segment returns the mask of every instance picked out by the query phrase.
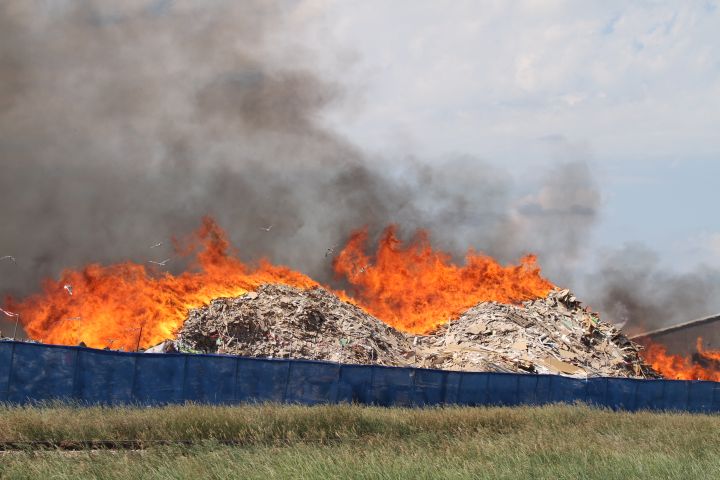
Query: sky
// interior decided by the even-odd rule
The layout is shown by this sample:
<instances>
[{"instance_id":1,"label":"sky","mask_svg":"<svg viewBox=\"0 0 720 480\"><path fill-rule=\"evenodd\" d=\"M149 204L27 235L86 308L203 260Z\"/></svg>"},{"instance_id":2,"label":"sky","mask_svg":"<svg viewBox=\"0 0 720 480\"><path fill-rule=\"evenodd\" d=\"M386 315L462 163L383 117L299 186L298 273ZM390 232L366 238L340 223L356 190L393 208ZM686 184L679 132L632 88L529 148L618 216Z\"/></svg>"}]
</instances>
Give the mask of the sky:
<instances>
[{"instance_id":1,"label":"sky","mask_svg":"<svg viewBox=\"0 0 720 480\"><path fill-rule=\"evenodd\" d=\"M720 150L720 1L655 2L473 1L368 1L358 2L307 1L299 9L307 26L303 42L318 54L318 64L353 92L326 114L325 122L359 146L382 154L414 155L430 161L448 155L469 155L511 171L520 189L532 183L553 161L587 161L601 188L601 216L594 229L588 262L592 262L591 253L639 242L655 250L663 262L680 271L702 265L720 266Z\"/></svg>"}]
</instances>

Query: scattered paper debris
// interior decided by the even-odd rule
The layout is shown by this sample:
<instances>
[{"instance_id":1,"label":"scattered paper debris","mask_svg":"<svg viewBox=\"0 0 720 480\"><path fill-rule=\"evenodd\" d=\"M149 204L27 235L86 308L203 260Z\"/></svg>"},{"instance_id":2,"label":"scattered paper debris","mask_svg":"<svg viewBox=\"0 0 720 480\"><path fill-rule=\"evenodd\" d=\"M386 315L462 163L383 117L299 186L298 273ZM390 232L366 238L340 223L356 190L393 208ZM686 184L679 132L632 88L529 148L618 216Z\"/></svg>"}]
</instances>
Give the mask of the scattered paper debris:
<instances>
[{"instance_id":1,"label":"scattered paper debris","mask_svg":"<svg viewBox=\"0 0 720 480\"><path fill-rule=\"evenodd\" d=\"M321 288L304 290L282 285L268 284L237 298L218 298L205 307L191 310L173 346L181 351L236 354L251 357L296 358L326 360L343 363L409 366L451 370L535 373L552 373L576 377L603 376L652 378L660 377L639 357L640 346L630 341L613 325L600 322L595 314L584 308L568 290L556 290L544 298L513 305L490 302L480 303L432 334L421 336L404 334Z\"/></svg>"}]
</instances>

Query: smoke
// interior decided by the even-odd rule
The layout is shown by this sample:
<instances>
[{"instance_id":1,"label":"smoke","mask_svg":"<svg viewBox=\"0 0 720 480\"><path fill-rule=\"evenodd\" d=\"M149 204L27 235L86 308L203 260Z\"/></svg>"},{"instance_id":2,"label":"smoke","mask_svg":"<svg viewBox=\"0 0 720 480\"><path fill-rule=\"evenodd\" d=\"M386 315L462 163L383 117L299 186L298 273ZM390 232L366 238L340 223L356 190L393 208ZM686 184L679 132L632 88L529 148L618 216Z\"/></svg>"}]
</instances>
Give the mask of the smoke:
<instances>
[{"instance_id":1,"label":"smoke","mask_svg":"<svg viewBox=\"0 0 720 480\"><path fill-rule=\"evenodd\" d=\"M315 273L326 248L351 228L384 221L406 204L401 185L390 184L367 165L358 149L317 125L318 114L341 95L340 88L314 75L298 61L291 65L280 62L272 43L292 25L291 11L266 2L87 2L31 2L11 0L0 5L0 157L2 164L0 216L4 224L0 248L18 258L18 270L3 273L0 291L21 294L37 288L39 278L91 261L145 260L172 252L147 249L150 245L196 228L202 215L211 214L227 228L247 259L265 255ZM273 224L271 233L260 229Z\"/></svg>"},{"instance_id":2,"label":"smoke","mask_svg":"<svg viewBox=\"0 0 720 480\"><path fill-rule=\"evenodd\" d=\"M367 225L374 234L391 222L399 224L406 235L418 228L429 228L434 243L460 257L469 246L509 262L524 253L537 252L547 275L558 284L569 284L598 213L601 198L587 162L565 159L535 181L534 189L518 196L515 176L471 156L432 160L372 158L321 124L322 112L352 93L315 71L313 54L293 44L299 15L296 3L255 1L58 1L6 0L0 6L0 255L14 255L18 264L0 263L0 293L21 296L36 290L42 278L57 276L62 269L97 262L161 260L172 255L169 238L195 230L204 214L217 218L247 261L263 256L301 270L321 281L331 280L327 248L341 244L351 230ZM616 300L618 295L608 294L602 305Z\"/></svg>"},{"instance_id":3,"label":"smoke","mask_svg":"<svg viewBox=\"0 0 720 480\"><path fill-rule=\"evenodd\" d=\"M394 221L408 232L426 226L441 245L460 255L470 244L507 258L530 245L514 245L502 236L514 229L508 176L473 158L453 158L430 167L414 160L374 161L317 122L322 111L346 93L329 79L319 78L309 67L313 57L288 59L280 47L294 32L292 5L263 2L123 2L33 2L10 0L0 5L0 93L0 157L2 164L0 215L4 224L0 250L18 258L17 269L4 268L0 291L22 295L37 288L40 278L57 275L61 269L96 261L104 263L127 259L143 261L172 253L148 246L194 229L202 215L211 214L226 228L246 259L268 256L274 261L289 264L322 280L328 277L327 247L340 243L350 230L366 225L375 231Z\"/></svg>"},{"instance_id":4,"label":"smoke","mask_svg":"<svg viewBox=\"0 0 720 480\"><path fill-rule=\"evenodd\" d=\"M598 306L608 319L625 324L629 333L636 334L709 315L720 309L720 273L708 268L700 268L687 273L673 272L661 267L661 260L657 254L643 245L629 244L618 250L608 253L602 258L599 270L589 276L589 293L593 306Z\"/></svg>"}]
</instances>

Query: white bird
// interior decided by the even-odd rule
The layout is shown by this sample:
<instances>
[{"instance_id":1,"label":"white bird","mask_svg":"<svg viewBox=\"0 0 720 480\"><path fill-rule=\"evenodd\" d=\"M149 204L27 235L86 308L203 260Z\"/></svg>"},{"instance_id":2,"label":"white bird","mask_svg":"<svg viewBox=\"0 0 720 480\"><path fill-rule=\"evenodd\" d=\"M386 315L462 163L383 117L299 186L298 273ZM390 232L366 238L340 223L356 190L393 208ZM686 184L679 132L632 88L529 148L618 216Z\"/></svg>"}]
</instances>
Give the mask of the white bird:
<instances>
[{"instance_id":1,"label":"white bird","mask_svg":"<svg viewBox=\"0 0 720 480\"><path fill-rule=\"evenodd\" d=\"M164 244L162 243L164 242L159 242L149 247L152 248L150 249L158 247Z\"/></svg>"},{"instance_id":2,"label":"white bird","mask_svg":"<svg viewBox=\"0 0 720 480\"><path fill-rule=\"evenodd\" d=\"M161 266L165 266L170 260L169 258L160 262L156 261L154 261L150 260L149 263L155 264Z\"/></svg>"},{"instance_id":3,"label":"white bird","mask_svg":"<svg viewBox=\"0 0 720 480\"><path fill-rule=\"evenodd\" d=\"M333 247L328 248L325 254L325 257L327 257L334 253L336 246L331 246Z\"/></svg>"},{"instance_id":4,"label":"white bird","mask_svg":"<svg viewBox=\"0 0 720 480\"><path fill-rule=\"evenodd\" d=\"M68 294L72 296L73 294L73 289L71 285L70 284L66 284L62 287L68 292Z\"/></svg>"},{"instance_id":5,"label":"white bird","mask_svg":"<svg viewBox=\"0 0 720 480\"><path fill-rule=\"evenodd\" d=\"M259 227L263 230L267 232L268 232L272 229L273 225L269 225L268 227Z\"/></svg>"},{"instance_id":6,"label":"white bird","mask_svg":"<svg viewBox=\"0 0 720 480\"><path fill-rule=\"evenodd\" d=\"M5 255L7 256L0 257L0 261L8 259L12 261L14 263L16 263L16 259L13 256L9 255Z\"/></svg>"}]
</instances>

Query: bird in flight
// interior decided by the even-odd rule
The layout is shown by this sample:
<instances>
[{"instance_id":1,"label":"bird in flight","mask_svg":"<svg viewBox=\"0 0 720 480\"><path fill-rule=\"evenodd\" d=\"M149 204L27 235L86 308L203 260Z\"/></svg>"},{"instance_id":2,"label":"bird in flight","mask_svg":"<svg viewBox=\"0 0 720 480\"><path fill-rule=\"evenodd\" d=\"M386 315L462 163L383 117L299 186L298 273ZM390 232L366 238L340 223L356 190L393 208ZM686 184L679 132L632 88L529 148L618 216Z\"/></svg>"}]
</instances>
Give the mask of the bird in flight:
<instances>
[{"instance_id":1,"label":"bird in flight","mask_svg":"<svg viewBox=\"0 0 720 480\"><path fill-rule=\"evenodd\" d=\"M330 247L326 250L325 257L327 257L333 254L335 250L336 246L332 246L334 247Z\"/></svg>"},{"instance_id":2,"label":"bird in flight","mask_svg":"<svg viewBox=\"0 0 720 480\"><path fill-rule=\"evenodd\" d=\"M5 260L10 260L14 263L16 263L16 261L14 257L10 255L5 255L7 256L0 257L0 261Z\"/></svg>"},{"instance_id":3,"label":"bird in flight","mask_svg":"<svg viewBox=\"0 0 720 480\"><path fill-rule=\"evenodd\" d=\"M150 263L161 266L165 266L170 260L169 258L160 262L151 260L148 262Z\"/></svg>"},{"instance_id":4,"label":"bird in flight","mask_svg":"<svg viewBox=\"0 0 720 480\"><path fill-rule=\"evenodd\" d=\"M162 243L164 242L159 242L149 247L152 249L153 248L156 248L164 244Z\"/></svg>"},{"instance_id":5,"label":"bird in flight","mask_svg":"<svg viewBox=\"0 0 720 480\"><path fill-rule=\"evenodd\" d=\"M263 230L267 232L268 232L272 229L273 225L269 225L268 227L259 227Z\"/></svg>"},{"instance_id":6,"label":"bird in flight","mask_svg":"<svg viewBox=\"0 0 720 480\"><path fill-rule=\"evenodd\" d=\"M68 292L68 294L72 296L73 294L73 289L71 285L70 284L66 284L62 287Z\"/></svg>"}]
</instances>

